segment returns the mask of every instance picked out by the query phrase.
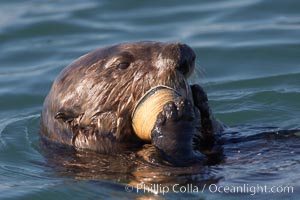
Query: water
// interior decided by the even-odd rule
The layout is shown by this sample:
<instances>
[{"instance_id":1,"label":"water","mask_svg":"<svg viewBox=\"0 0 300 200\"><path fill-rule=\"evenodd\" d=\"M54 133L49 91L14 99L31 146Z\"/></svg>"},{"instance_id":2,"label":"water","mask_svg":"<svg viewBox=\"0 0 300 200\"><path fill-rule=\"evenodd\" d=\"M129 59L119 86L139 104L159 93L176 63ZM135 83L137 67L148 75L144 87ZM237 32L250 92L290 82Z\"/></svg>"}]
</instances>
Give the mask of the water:
<instances>
[{"instance_id":1,"label":"water","mask_svg":"<svg viewBox=\"0 0 300 200\"><path fill-rule=\"evenodd\" d=\"M300 3L292 0L214 1L114 1L44 0L13 1L2 0L0 4L0 199L167 199L241 199L299 199L300 195L300 149L299 134L266 134L262 132L298 128L300 116L300 14ZM38 136L40 114L44 98L48 92L54 79L63 67L79 56L99 47L115 43L140 40L179 41L189 44L197 53L197 69L190 82L202 84L207 92L215 115L222 121L231 127L223 136L228 141L224 146L225 158L219 163L212 165L204 165L178 169L164 166L156 166L135 158L133 154L125 153L116 157L95 155L91 153L63 151L63 149L49 153L40 146ZM126 193L125 184L133 185L141 182L163 184L193 184L199 188L198 192L183 193L153 194L134 191ZM293 192L285 192L270 194L263 193L251 195L251 191L241 194L213 192L215 184L222 186L245 186L250 190L250 186L293 186Z\"/></svg>"}]
</instances>

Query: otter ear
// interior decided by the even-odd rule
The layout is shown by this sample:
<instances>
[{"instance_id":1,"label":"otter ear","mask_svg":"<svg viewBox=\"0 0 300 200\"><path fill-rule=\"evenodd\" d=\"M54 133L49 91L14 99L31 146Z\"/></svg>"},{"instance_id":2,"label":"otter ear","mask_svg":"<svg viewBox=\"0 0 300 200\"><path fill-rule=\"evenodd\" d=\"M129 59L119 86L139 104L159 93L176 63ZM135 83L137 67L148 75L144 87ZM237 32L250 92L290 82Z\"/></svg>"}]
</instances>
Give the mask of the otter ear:
<instances>
[{"instance_id":1,"label":"otter ear","mask_svg":"<svg viewBox=\"0 0 300 200\"><path fill-rule=\"evenodd\" d=\"M70 123L71 122L76 118L79 116L79 115L74 112L75 111L69 110L61 109L56 113L54 118L59 120L60 119L64 122Z\"/></svg>"}]
</instances>

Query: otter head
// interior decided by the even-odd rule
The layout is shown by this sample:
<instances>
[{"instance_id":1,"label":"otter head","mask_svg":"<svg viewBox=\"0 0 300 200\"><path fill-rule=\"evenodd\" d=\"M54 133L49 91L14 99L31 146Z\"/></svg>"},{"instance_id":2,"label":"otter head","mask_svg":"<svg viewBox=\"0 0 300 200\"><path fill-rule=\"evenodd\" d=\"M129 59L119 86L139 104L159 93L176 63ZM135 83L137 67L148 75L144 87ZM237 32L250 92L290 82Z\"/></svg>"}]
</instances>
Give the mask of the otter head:
<instances>
[{"instance_id":1,"label":"otter head","mask_svg":"<svg viewBox=\"0 0 300 200\"><path fill-rule=\"evenodd\" d=\"M135 43L127 43L111 46L97 50L83 56L68 66L59 76L56 80L45 102L42 117L42 131L48 136L53 139L59 140L65 143L72 143L75 147L102 150L99 146L106 146L105 142L107 138L119 141L125 141L129 138L134 137L131 118L134 107L145 93L155 86L162 85L172 88L178 92L183 99L189 100L190 104L193 104L191 89L187 82L188 76L193 72L195 63L195 54L191 48L185 44L177 43L139 42ZM195 125L192 123L174 123L174 125L158 134L152 134L152 142L159 150L172 159L172 154L180 159L193 158L192 139L195 132ZM67 122L80 133L69 134L66 125L62 129L65 136L57 135L53 136L51 132L57 132L58 128L62 127L58 122L49 120L50 113L55 116L56 120L62 119L61 121Z\"/></svg>"}]
</instances>

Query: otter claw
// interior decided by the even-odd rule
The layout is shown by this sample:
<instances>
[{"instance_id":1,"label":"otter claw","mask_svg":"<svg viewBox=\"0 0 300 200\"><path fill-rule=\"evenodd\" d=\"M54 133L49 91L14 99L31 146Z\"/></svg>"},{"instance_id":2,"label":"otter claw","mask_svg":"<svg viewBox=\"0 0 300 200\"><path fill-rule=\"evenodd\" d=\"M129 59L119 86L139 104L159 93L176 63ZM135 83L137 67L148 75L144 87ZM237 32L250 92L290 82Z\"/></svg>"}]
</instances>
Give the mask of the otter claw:
<instances>
[{"instance_id":1,"label":"otter claw","mask_svg":"<svg viewBox=\"0 0 300 200\"><path fill-rule=\"evenodd\" d=\"M192 103L186 99L182 99L181 96L178 101L175 102L176 106L177 106L178 114L179 118L186 119L184 120L190 121L194 119L194 109Z\"/></svg>"},{"instance_id":2,"label":"otter claw","mask_svg":"<svg viewBox=\"0 0 300 200\"><path fill-rule=\"evenodd\" d=\"M167 120L177 121L178 119L178 113L175 103L171 101L164 105L163 110L163 112Z\"/></svg>"},{"instance_id":3,"label":"otter claw","mask_svg":"<svg viewBox=\"0 0 300 200\"><path fill-rule=\"evenodd\" d=\"M191 121L194 119L194 111L192 105L193 104L189 101L180 97L173 101L175 102L171 101L164 105L163 110L160 114L157 120L161 120L162 116L165 116L165 120L171 121L175 122L180 120Z\"/></svg>"}]
</instances>

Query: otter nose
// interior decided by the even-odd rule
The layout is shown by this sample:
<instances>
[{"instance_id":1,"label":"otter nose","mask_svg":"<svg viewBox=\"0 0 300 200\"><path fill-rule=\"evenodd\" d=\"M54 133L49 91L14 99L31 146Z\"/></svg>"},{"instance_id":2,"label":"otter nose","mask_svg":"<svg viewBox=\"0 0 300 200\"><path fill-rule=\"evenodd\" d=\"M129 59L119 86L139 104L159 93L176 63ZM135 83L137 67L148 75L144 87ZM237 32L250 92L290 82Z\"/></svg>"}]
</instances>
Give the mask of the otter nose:
<instances>
[{"instance_id":1,"label":"otter nose","mask_svg":"<svg viewBox=\"0 0 300 200\"><path fill-rule=\"evenodd\" d=\"M186 75L192 72L194 68L194 65L196 56L194 52L188 45L184 44L180 44L179 46L180 54L180 58L176 67L176 69L183 73L185 75Z\"/></svg>"},{"instance_id":2,"label":"otter nose","mask_svg":"<svg viewBox=\"0 0 300 200\"><path fill-rule=\"evenodd\" d=\"M164 48L162 52L162 56L164 59L173 60L173 66L168 66L180 71L182 74L186 75L190 74L193 70L196 56L194 52L188 45L181 43L173 43L169 44Z\"/></svg>"}]
</instances>

